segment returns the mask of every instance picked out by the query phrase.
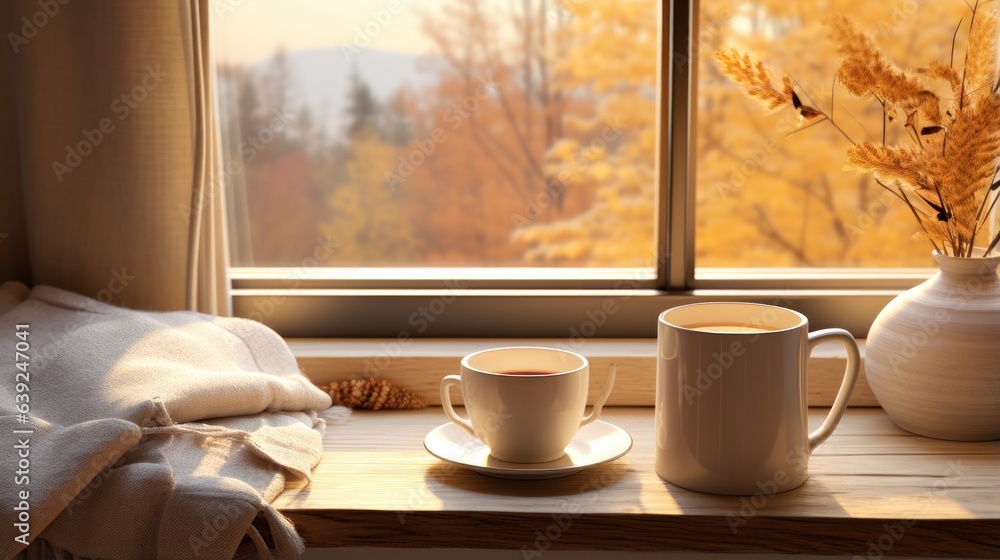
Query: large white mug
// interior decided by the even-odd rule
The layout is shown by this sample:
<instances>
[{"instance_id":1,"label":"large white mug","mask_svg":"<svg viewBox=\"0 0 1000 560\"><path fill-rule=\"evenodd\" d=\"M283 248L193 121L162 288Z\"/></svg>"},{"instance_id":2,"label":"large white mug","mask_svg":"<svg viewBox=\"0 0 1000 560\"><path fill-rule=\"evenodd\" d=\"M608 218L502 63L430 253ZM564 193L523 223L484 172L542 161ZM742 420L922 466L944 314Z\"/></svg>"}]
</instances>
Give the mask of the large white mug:
<instances>
[{"instance_id":1,"label":"large white mug","mask_svg":"<svg viewBox=\"0 0 1000 560\"><path fill-rule=\"evenodd\" d=\"M583 356L566 350L537 347L507 347L481 351L464 356L459 375L448 375L443 378L440 388L442 407L450 420L487 445L493 458L512 463L535 463L552 461L560 458L580 427L596 420L612 389L615 377L613 368L606 388L595 404L591 414L584 416L589 386L589 363ZM468 419L462 418L453 409L449 390L456 385L461 388Z\"/></svg>"},{"instance_id":2,"label":"large white mug","mask_svg":"<svg viewBox=\"0 0 1000 560\"><path fill-rule=\"evenodd\" d=\"M655 468L658 475L669 482L688 489L717 494L746 495L786 491L801 485L808 476L807 466L810 453L830 436L842 417L858 376L860 359L856 340L844 329L827 329L809 333L807 318L798 312L775 306L745 303L720 302L680 306L664 312L659 316L655 414ZM841 341L848 352L847 368L838 395L823 425L812 433L808 433L806 366L809 353L819 342L834 339Z\"/></svg>"}]
</instances>

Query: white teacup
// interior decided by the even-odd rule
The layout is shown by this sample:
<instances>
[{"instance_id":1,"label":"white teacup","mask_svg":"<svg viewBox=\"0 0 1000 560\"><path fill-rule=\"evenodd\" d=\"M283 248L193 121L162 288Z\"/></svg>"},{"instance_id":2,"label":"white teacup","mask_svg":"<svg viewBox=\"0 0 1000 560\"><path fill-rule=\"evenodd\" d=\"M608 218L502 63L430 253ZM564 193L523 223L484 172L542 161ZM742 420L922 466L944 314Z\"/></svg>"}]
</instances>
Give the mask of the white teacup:
<instances>
[{"instance_id":1,"label":"white teacup","mask_svg":"<svg viewBox=\"0 0 1000 560\"><path fill-rule=\"evenodd\" d=\"M655 470L663 479L685 488L717 494L771 494L796 488L806 480L808 459L814 449L830 436L843 414L859 373L859 352L855 339L843 329L827 329L810 333L806 317L792 310L760 304L719 302L680 306L663 312L659 319L655 422L656 441ZM823 425L812 433L808 433L806 365L810 350L824 340L840 340L846 348L848 357L845 376L835 401Z\"/></svg>"},{"instance_id":2,"label":"white teacup","mask_svg":"<svg viewBox=\"0 0 1000 560\"><path fill-rule=\"evenodd\" d=\"M506 462L519 463L538 463L556 460L564 455L566 447L581 427L597 419L613 388L615 373L613 367L607 386L589 415L584 416L589 386L589 365L586 358L570 351L538 347L508 347L481 351L465 356L461 363L460 375L449 375L443 378L440 388L442 406L449 419L486 444L492 457ZM470 418L462 418L453 410L449 390L454 385L461 386L464 403Z\"/></svg>"}]
</instances>

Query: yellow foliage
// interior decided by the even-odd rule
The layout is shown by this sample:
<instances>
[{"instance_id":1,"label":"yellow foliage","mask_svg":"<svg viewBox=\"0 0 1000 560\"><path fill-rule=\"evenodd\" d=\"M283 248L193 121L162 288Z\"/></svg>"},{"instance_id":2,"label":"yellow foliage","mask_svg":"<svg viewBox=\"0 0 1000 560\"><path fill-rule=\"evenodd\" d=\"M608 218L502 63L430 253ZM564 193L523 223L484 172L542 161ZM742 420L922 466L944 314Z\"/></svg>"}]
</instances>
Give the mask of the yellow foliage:
<instances>
[{"instance_id":1,"label":"yellow foliage","mask_svg":"<svg viewBox=\"0 0 1000 560\"><path fill-rule=\"evenodd\" d=\"M697 66L696 125L689 146L696 161L689 189L695 204L695 262L698 267L861 266L930 266L927 243L912 239L913 215L872 179L844 171L847 165L870 170L889 183L927 191L944 171L931 165L904 175L898 171L911 149L883 150L881 105L852 100L846 90L874 95L899 110L886 132L885 144L906 144L908 116L917 108L934 124L945 120L964 90L972 108L996 78L996 55L972 56L965 79L950 63L954 24L970 15L965 2L896 2L740 0L701 0L694 60L664 60L664 73L657 79L659 41L653 22L659 21L661 0L621 0L558 2L569 18L549 28L548 52L532 51L530 57L545 58L552 88L525 89L518 45L511 49L493 21L483 21L476 0L455 0L436 25L426 30L451 70L441 75L430 95L415 94L410 110L418 142L437 127L448 137L397 193L388 189L383 175L416 146L385 146L375 135L362 133L351 138L345 173L328 197L321 232L340 244L337 264L539 264L549 266L648 266L655 251L655 224L666 203L657 204L657 94L661 80L676 79L669 66ZM769 115L722 76L713 54L722 51L728 66L745 77L740 83L776 110ZM997 20L981 12L970 41L996 44ZM839 54L822 25L823 13L851 15L856 27L834 15L833 35L842 40ZM500 84L496 93L481 99L470 78L483 74ZM845 134L823 123L810 125L806 108L835 119ZM454 104L474 100L478 107L455 124ZM961 33L955 49L955 66L960 68L969 44ZM979 166L959 181L980 184L989 170ZM971 155L984 148L966 142L946 147ZM842 55L849 60L836 85L831 78ZM898 76L895 88L877 78L880 70ZM953 201L959 211L969 213L969 196ZM766 66L785 69L795 80L768 72ZM869 49L874 43L885 49L882 56ZM543 124L559 121L551 135ZM944 102L932 106L928 91Z\"/></svg>"},{"instance_id":2,"label":"yellow foliage","mask_svg":"<svg viewBox=\"0 0 1000 560\"><path fill-rule=\"evenodd\" d=\"M337 265L352 266L387 266L413 260L413 239L412 230L402 211L402 202L396 198L385 179L386 170L395 168L397 151L392 147L384 144L372 130L364 130L351 137L351 156L347 166L347 181L336 186L328 200L329 216L320 226L320 232L339 246L335 259Z\"/></svg>"},{"instance_id":3,"label":"yellow foliage","mask_svg":"<svg viewBox=\"0 0 1000 560\"><path fill-rule=\"evenodd\" d=\"M937 249L955 256L971 256L978 233L987 219L982 212L993 196L988 188L995 178L1000 147L1000 97L992 91L997 44L997 18L992 12L979 13L978 4L972 8L972 23L961 81L955 71L944 71L941 64L934 65L930 74L947 80L952 94L961 83L958 101L943 99L920 84L916 73L888 62L881 48L871 36L859 30L853 19L843 14L830 15L825 20L835 47L842 59L836 74L838 81L857 98L872 96L880 103L883 113L882 140L852 144L847 150L848 168L874 175L879 186L898 198L915 215L921 229ZM770 69L739 50L731 48L716 55L722 71L729 79L745 88L747 95L767 102L771 109L787 104L788 97L802 116L821 117L846 136L832 116L803 105L786 78L786 92L774 88ZM900 116L909 135L907 146L886 145L886 118ZM758 218L777 241L786 241L764 213L757 207ZM983 93L964 95L970 80L980 89L989 88ZM903 187L916 192L910 196Z\"/></svg>"},{"instance_id":4,"label":"yellow foliage","mask_svg":"<svg viewBox=\"0 0 1000 560\"><path fill-rule=\"evenodd\" d=\"M831 94L830 80L839 58L834 46L823 39L822 13L851 14L860 27L838 26L835 33L856 38L848 54L856 60L901 73L916 90L890 91L878 83L868 84L903 108L927 103L920 93L933 78L955 88L957 77L947 63L954 25L967 13L964 3L921 3L916 9L891 3L868 3L862 10L854 0L827 0L821 4L804 2L703 0L696 48L698 71L697 129L692 140L696 156L696 266L712 267L837 266L930 266L927 247L911 239L912 215L874 182L845 172L844 150L850 145L838 131L818 125L796 133L802 108L765 116L727 82L711 56L732 46L787 70L798 82L775 78L754 60L731 58L730 63L747 71L746 84L774 107L790 106L792 87L798 92L802 105L842 121L846 133L863 140L881 141L881 110L850 100L842 89ZM563 87L587 89L601 99L596 119L621 131L614 141L591 146L585 141L556 144L546 157L549 175L563 179L567 194L587 184L598 187L593 207L568 219L516 229L513 239L529 244L526 260L545 264L576 263L618 266L647 264L654 247L656 122L655 102L657 45L647 23L657 17L656 0L621 1L574 3L568 54L562 62ZM888 58L926 69L913 76L865 50L873 41L885 47ZM894 128L887 132L887 142L901 140L906 133ZM574 122L574 130L595 132L599 125ZM861 83L863 76L846 75L848 85Z\"/></svg>"},{"instance_id":5,"label":"yellow foliage","mask_svg":"<svg viewBox=\"0 0 1000 560\"><path fill-rule=\"evenodd\" d=\"M597 120L572 154L558 143L549 153L549 175L559 179L568 193L578 189L597 188L593 205L579 214L556 222L536 224L514 231L513 239L530 245L525 257L529 262L555 265L570 264L593 266L645 266L654 248L656 211L653 202L655 198L656 80L657 39L649 24L659 16L656 0L619 0L610 2L574 3L568 54L562 62L564 87L591 90L600 100Z\"/></svg>"},{"instance_id":6,"label":"yellow foliage","mask_svg":"<svg viewBox=\"0 0 1000 560\"><path fill-rule=\"evenodd\" d=\"M858 22L857 29L839 29L843 34L858 32L849 54L872 65L881 64L896 70L896 62L919 69L911 76L919 92L891 92L894 100L911 107L925 101L918 93L932 80L941 80L946 91L955 84L956 76L948 64L954 27L963 16L967 25L969 13L965 3L925 2L913 7L895 2L858 4L848 0L828 0L821 3L760 0L740 5L722 0L702 2L699 71L697 155L696 265L709 267L826 266L932 266L927 244L912 239L913 216L901 201L869 179L846 172L844 153L851 145L841 133L824 121L802 130L797 128L798 117L790 107L771 114L759 110L759 102L747 98L724 78L711 54L735 47L793 75L800 100L832 115L848 135L861 143L882 144L882 106L852 99L839 83L831 89L831 78L841 58L832 43L825 41L822 13L846 14ZM888 126L886 144L906 143L905 116ZM887 59L876 60L865 54L865 34L885 50ZM960 35L956 48L956 65L960 65L965 46Z\"/></svg>"}]
</instances>

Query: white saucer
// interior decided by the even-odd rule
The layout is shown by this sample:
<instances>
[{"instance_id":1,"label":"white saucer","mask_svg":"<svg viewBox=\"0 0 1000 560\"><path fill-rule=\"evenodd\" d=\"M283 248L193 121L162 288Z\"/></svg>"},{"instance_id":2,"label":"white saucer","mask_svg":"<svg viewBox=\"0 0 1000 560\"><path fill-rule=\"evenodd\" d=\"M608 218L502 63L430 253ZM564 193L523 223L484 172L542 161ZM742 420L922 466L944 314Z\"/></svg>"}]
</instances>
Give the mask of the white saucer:
<instances>
[{"instance_id":1,"label":"white saucer","mask_svg":"<svg viewBox=\"0 0 1000 560\"><path fill-rule=\"evenodd\" d=\"M542 463L512 463L501 461L490 456L486 445L452 422L433 429L424 439L424 446L428 452L444 461L469 468L485 475L511 479L546 479L567 476L588 468L620 458L631 449L633 442L631 436L623 429L603 421L595 421L581 428L566 449L566 455L553 461Z\"/></svg>"}]
</instances>

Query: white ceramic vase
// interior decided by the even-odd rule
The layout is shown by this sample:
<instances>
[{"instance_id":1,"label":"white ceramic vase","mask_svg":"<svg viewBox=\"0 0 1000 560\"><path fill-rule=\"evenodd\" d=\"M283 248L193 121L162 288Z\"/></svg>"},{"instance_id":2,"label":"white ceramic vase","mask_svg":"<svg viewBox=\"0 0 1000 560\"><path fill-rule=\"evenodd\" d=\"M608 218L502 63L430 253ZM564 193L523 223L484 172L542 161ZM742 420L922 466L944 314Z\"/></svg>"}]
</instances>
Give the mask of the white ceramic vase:
<instances>
[{"instance_id":1,"label":"white ceramic vase","mask_svg":"<svg viewBox=\"0 0 1000 560\"><path fill-rule=\"evenodd\" d=\"M924 283L900 295L884 308L874 322L867 338L865 354L865 371L873 392L885 411L898 426L913 433L934 438L963 441L982 441L1000 439L1000 278L997 274L1000 256L964 258L949 257L936 252L932 255L941 269Z\"/></svg>"}]
</instances>

